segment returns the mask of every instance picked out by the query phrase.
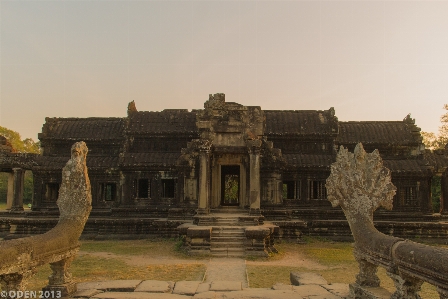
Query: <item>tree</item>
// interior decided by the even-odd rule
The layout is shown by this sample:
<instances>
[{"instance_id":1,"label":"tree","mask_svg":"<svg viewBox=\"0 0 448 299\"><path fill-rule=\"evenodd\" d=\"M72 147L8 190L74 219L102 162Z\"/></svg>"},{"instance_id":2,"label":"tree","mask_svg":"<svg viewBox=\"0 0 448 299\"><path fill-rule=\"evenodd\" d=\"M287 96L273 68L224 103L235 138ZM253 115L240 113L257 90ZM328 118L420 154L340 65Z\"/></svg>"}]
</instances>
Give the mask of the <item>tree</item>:
<instances>
[{"instance_id":1,"label":"tree","mask_svg":"<svg viewBox=\"0 0 448 299\"><path fill-rule=\"evenodd\" d=\"M425 147L432 150L437 149L444 149L446 144L448 143L448 104L445 104L443 108L443 109L447 111L447 112L440 117L441 122L441 126L439 127L439 131L437 135L435 133L431 132L422 132L423 142L425 145Z\"/></svg>"},{"instance_id":2,"label":"tree","mask_svg":"<svg viewBox=\"0 0 448 299\"><path fill-rule=\"evenodd\" d=\"M17 152L22 153L40 153L40 142L34 142L34 140L30 138L27 138L21 141L21 137L19 133L15 131L8 129L4 127L0 126L0 135L4 136L10 142L12 146Z\"/></svg>"},{"instance_id":3,"label":"tree","mask_svg":"<svg viewBox=\"0 0 448 299\"><path fill-rule=\"evenodd\" d=\"M35 153L39 154L41 151L39 142L34 142L34 139L28 138L21 140L21 135L17 132L0 126L0 135L4 136L11 144L16 151L20 153ZM24 181L24 203L31 203L33 190L33 176L31 171L26 171ZM8 186L8 173L0 173L0 203L6 203L7 190Z\"/></svg>"}]
</instances>

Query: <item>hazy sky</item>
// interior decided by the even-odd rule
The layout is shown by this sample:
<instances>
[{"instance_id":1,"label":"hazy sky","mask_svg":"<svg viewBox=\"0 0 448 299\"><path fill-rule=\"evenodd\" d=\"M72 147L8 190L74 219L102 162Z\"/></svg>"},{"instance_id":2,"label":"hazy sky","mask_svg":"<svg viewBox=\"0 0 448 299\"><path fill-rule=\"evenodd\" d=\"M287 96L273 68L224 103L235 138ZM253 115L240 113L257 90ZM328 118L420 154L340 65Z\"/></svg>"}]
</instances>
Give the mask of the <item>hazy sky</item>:
<instances>
[{"instance_id":1,"label":"hazy sky","mask_svg":"<svg viewBox=\"0 0 448 299\"><path fill-rule=\"evenodd\" d=\"M189 1L108 1L42 1L0 0L0 125L20 132L23 138L30 137L36 140L46 117L125 117L128 102L135 100L138 110L159 111L168 108L200 109L210 93L225 92L227 101L260 106L264 109L280 109L291 110L335 108L339 120L402 120L409 112L424 131L437 132L444 103L448 103L448 1Z\"/></svg>"}]
</instances>

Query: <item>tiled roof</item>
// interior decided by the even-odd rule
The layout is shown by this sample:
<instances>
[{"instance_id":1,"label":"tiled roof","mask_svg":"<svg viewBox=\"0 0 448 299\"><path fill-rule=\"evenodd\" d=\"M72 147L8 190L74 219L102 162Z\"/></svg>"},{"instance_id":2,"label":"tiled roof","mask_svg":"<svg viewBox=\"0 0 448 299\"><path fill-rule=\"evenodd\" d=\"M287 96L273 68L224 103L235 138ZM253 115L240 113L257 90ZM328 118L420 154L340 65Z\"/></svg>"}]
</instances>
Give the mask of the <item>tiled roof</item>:
<instances>
[{"instance_id":1,"label":"tiled roof","mask_svg":"<svg viewBox=\"0 0 448 299\"><path fill-rule=\"evenodd\" d=\"M360 142L364 144L380 143L403 144L412 144L419 143L417 131L412 134L413 126L403 121L361 121L357 122L339 122L339 134L336 140L341 144L352 144Z\"/></svg>"},{"instance_id":2,"label":"tiled roof","mask_svg":"<svg viewBox=\"0 0 448 299\"><path fill-rule=\"evenodd\" d=\"M36 158L36 162L38 167L42 167L46 169L55 169L62 170L62 169L65 165L69 159L69 157L59 157L43 156L39 156Z\"/></svg>"},{"instance_id":3,"label":"tiled roof","mask_svg":"<svg viewBox=\"0 0 448 299\"><path fill-rule=\"evenodd\" d=\"M427 161L418 159L405 159L401 160L383 160L383 165L386 167L394 173L410 173L414 174L429 175L428 171L430 167L431 166L427 165Z\"/></svg>"},{"instance_id":4,"label":"tiled roof","mask_svg":"<svg viewBox=\"0 0 448 299\"><path fill-rule=\"evenodd\" d=\"M303 154L283 154L284 159L285 158L287 165L297 167L329 167L335 160L335 155L331 155Z\"/></svg>"},{"instance_id":5,"label":"tiled roof","mask_svg":"<svg viewBox=\"0 0 448 299\"><path fill-rule=\"evenodd\" d=\"M118 139L123 138L123 132L125 120L122 118L46 118L46 122L43 126L41 135L39 133L39 139L51 138L56 139L72 139L97 140Z\"/></svg>"},{"instance_id":6,"label":"tiled roof","mask_svg":"<svg viewBox=\"0 0 448 299\"><path fill-rule=\"evenodd\" d=\"M122 166L152 166L156 165L163 166L172 166L176 165L176 162L181 155L181 153L176 153L168 152L170 153L156 152L149 153L129 153L125 154Z\"/></svg>"},{"instance_id":7,"label":"tiled roof","mask_svg":"<svg viewBox=\"0 0 448 299\"><path fill-rule=\"evenodd\" d=\"M146 111L129 113L129 124L128 131L131 133L141 134L152 133L197 133L196 120L196 113L180 109L171 109L167 110L164 110L160 112L150 112Z\"/></svg>"},{"instance_id":8,"label":"tiled roof","mask_svg":"<svg viewBox=\"0 0 448 299\"><path fill-rule=\"evenodd\" d=\"M425 151L424 156L425 160L428 161L428 164L434 167L435 171L444 171L448 166L448 156L434 152Z\"/></svg>"},{"instance_id":9,"label":"tiled roof","mask_svg":"<svg viewBox=\"0 0 448 299\"><path fill-rule=\"evenodd\" d=\"M264 112L266 119L266 128L265 135L299 134L304 135L309 134L333 134L337 132L337 129L335 120L328 111L307 110L295 111L287 111L265 110Z\"/></svg>"},{"instance_id":10,"label":"tiled roof","mask_svg":"<svg viewBox=\"0 0 448 299\"><path fill-rule=\"evenodd\" d=\"M43 167L47 169L53 169L62 170L62 169L68 161L70 157L62 157L42 156L38 156L36 160L38 167ZM118 166L119 158L117 157L111 157L107 156L105 157L101 157L87 156L86 161L87 167L92 169L95 168L109 168Z\"/></svg>"}]
</instances>

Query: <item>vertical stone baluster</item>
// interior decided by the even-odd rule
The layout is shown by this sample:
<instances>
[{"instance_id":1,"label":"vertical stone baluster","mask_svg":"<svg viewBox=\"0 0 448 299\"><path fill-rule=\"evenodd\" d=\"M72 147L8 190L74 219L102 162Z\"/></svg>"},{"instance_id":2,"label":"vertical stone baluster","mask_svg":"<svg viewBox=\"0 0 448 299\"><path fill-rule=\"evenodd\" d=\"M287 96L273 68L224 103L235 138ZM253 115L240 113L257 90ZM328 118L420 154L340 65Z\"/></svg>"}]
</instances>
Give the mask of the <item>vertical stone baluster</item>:
<instances>
[{"instance_id":1,"label":"vertical stone baluster","mask_svg":"<svg viewBox=\"0 0 448 299\"><path fill-rule=\"evenodd\" d=\"M67 258L50 264L50 268L52 269L52 273L49 277L49 284L43 288L43 291L54 292L55 296L59 294L64 297L75 292L76 290L76 283L72 280L72 275L69 271L70 266L75 257L75 255Z\"/></svg>"},{"instance_id":2,"label":"vertical stone baluster","mask_svg":"<svg viewBox=\"0 0 448 299\"><path fill-rule=\"evenodd\" d=\"M448 299L448 289L439 288L438 286L437 291L439 293L440 299Z\"/></svg>"},{"instance_id":3,"label":"vertical stone baluster","mask_svg":"<svg viewBox=\"0 0 448 299\"><path fill-rule=\"evenodd\" d=\"M387 272L387 274L393 281L395 285L396 289L395 293L391 297L391 299L399 299L403 298L410 299L419 299L421 298L418 293L420 291L423 281L417 278L411 277L407 275L403 274L398 274L390 272Z\"/></svg>"},{"instance_id":4,"label":"vertical stone baluster","mask_svg":"<svg viewBox=\"0 0 448 299\"><path fill-rule=\"evenodd\" d=\"M28 280L35 272L34 272L30 270L20 273L16 273L6 274L0 275L0 283L2 291L6 291L9 294L10 291L24 291L26 288L28 281ZM10 298L7 295L6 298Z\"/></svg>"},{"instance_id":5,"label":"vertical stone baluster","mask_svg":"<svg viewBox=\"0 0 448 299\"><path fill-rule=\"evenodd\" d=\"M380 283L380 280L377 275L378 266L369 262L361 257L359 253L354 253L356 259L358 263L360 272L356 275L356 282L359 286L378 287L379 287Z\"/></svg>"}]
</instances>

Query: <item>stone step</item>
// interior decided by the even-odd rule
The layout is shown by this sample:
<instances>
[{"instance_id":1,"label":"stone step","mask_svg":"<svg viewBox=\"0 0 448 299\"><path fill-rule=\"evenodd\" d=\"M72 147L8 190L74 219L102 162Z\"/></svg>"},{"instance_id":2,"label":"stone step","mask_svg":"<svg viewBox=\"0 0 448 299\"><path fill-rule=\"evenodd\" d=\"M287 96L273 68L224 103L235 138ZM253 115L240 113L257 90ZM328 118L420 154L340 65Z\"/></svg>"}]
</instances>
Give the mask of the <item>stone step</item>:
<instances>
[{"instance_id":1,"label":"stone step","mask_svg":"<svg viewBox=\"0 0 448 299\"><path fill-rule=\"evenodd\" d=\"M245 249L243 248L212 248L210 249L211 255L216 256L226 257L233 256L233 257L238 256L244 256L245 254Z\"/></svg>"},{"instance_id":2,"label":"stone step","mask_svg":"<svg viewBox=\"0 0 448 299\"><path fill-rule=\"evenodd\" d=\"M242 235L224 234L220 234L222 235L211 235L210 240L220 240L227 239L242 240L246 239L246 236Z\"/></svg>"},{"instance_id":3,"label":"stone step","mask_svg":"<svg viewBox=\"0 0 448 299\"><path fill-rule=\"evenodd\" d=\"M237 235L244 236L245 234L245 230L241 229L221 229L213 228L212 231L212 235L218 236L219 235Z\"/></svg>"},{"instance_id":4,"label":"stone step","mask_svg":"<svg viewBox=\"0 0 448 299\"><path fill-rule=\"evenodd\" d=\"M211 243L210 249L224 248L239 248L244 249L244 243L240 242L226 242L222 243Z\"/></svg>"},{"instance_id":5,"label":"stone step","mask_svg":"<svg viewBox=\"0 0 448 299\"><path fill-rule=\"evenodd\" d=\"M217 227L213 227L213 231L245 231L245 229L241 227L229 226L215 226Z\"/></svg>"},{"instance_id":6,"label":"stone step","mask_svg":"<svg viewBox=\"0 0 448 299\"><path fill-rule=\"evenodd\" d=\"M226 244L230 242L236 242L234 243L244 244L244 242L245 240L241 238L242 239L232 238L221 238L217 240L215 239L211 240L210 244L212 245L215 244Z\"/></svg>"},{"instance_id":7,"label":"stone step","mask_svg":"<svg viewBox=\"0 0 448 299\"><path fill-rule=\"evenodd\" d=\"M220 232L222 233L212 233L211 236L213 238L225 237L228 238L236 237L239 238L245 238L246 236L246 234L242 233L226 233Z\"/></svg>"}]
</instances>

